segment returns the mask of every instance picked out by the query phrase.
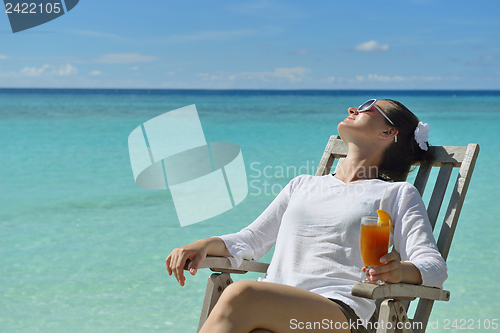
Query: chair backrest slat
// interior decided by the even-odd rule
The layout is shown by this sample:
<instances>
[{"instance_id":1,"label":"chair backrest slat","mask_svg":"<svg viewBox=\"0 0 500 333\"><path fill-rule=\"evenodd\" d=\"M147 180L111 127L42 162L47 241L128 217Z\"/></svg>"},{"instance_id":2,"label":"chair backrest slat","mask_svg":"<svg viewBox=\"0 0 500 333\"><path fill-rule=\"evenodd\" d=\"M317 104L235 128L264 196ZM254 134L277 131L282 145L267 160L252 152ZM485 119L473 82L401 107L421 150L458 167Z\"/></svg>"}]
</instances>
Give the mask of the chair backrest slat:
<instances>
[{"instance_id":1,"label":"chair backrest slat","mask_svg":"<svg viewBox=\"0 0 500 333\"><path fill-rule=\"evenodd\" d=\"M448 186L449 180L453 170L453 164L447 163L441 166L434 188L427 210L429 218L430 223L433 229L434 229L446 192Z\"/></svg>"},{"instance_id":2,"label":"chair backrest slat","mask_svg":"<svg viewBox=\"0 0 500 333\"><path fill-rule=\"evenodd\" d=\"M470 144L466 147L438 147L440 155L437 156L437 161L445 159L447 163L451 163L455 167L460 167L459 173L457 177L447 210L440 232L437 244L439 250L445 261L447 259L458 220L465 197L473 172L479 151L479 146L476 144ZM420 299L414 317L414 322L421 322L423 326L423 330L414 330L415 333L424 332L433 306L434 301L425 299ZM449 157L444 156L444 150ZM452 159L456 161L449 161Z\"/></svg>"},{"instance_id":3,"label":"chair backrest slat","mask_svg":"<svg viewBox=\"0 0 500 333\"><path fill-rule=\"evenodd\" d=\"M432 167L429 165L423 165L419 167L417 175L414 182L414 186L416 187L422 197L428 181Z\"/></svg>"},{"instance_id":4,"label":"chair backrest slat","mask_svg":"<svg viewBox=\"0 0 500 333\"><path fill-rule=\"evenodd\" d=\"M434 159L433 166L439 166L444 163L451 163L455 167L460 167L462 162L464 159L466 151L466 147L462 146L434 146Z\"/></svg>"},{"instance_id":5,"label":"chair backrest slat","mask_svg":"<svg viewBox=\"0 0 500 333\"><path fill-rule=\"evenodd\" d=\"M444 259L446 260L450 249L452 240L463 204L465 199L465 195L468 188L479 151L479 146L476 144L469 144L466 149L454 187L440 233L437 243L439 249Z\"/></svg>"},{"instance_id":6,"label":"chair backrest slat","mask_svg":"<svg viewBox=\"0 0 500 333\"><path fill-rule=\"evenodd\" d=\"M332 144L332 137L328 142L324 152L317 169L316 176L322 176L328 174L335 159L332 152L333 145Z\"/></svg>"},{"instance_id":7,"label":"chair backrest slat","mask_svg":"<svg viewBox=\"0 0 500 333\"><path fill-rule=\"evenodd\" d=\"M336 170L338 169L347 154L348 149L346 144L342 141L338 135L332 135L329 140L317 169L316 176L321 176L329 174L332 166L335 159L339 159Z\"/></svg>"}]
</instances>

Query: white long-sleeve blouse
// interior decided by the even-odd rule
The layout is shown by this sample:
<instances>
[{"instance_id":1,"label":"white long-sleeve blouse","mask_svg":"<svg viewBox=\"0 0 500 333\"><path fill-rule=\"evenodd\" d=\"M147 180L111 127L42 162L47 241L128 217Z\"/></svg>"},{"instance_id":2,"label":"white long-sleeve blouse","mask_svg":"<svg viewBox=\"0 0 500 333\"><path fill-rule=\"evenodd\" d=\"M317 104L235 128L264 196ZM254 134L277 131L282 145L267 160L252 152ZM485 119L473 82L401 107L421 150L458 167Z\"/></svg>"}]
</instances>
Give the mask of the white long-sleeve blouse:
<instances>
[{"instance_id":1,"label":"white long-sleeve blouse","mask_svg":"<svg viewBox=\"0 0 500 333\"><path fill-rule=\"evenodd\" d=\"M446 264L437 248L424 204L415 186L405 182L389 182L376 179L345 183L331 175L319 176L302 175L291 180L264 212L251 224L237 233L220 236L233 257L229 258L233 267L238 268L243 259L259 259L275 245L275 251L266 275L261 281L279 283L297 287L331 298L338 299L349 305L362 320L369 320L375 309L374 301L353 296L350 291L353 284L364 278L363 265L360 253L360 222L362 216L375 216L382 197L386 189L383 209L387 211L393 219L394 227L391 233L391 241L402 260L413 263L420 271L424 285L442 288L443 283L447 277Z\"/></svg>"}]
</instances>

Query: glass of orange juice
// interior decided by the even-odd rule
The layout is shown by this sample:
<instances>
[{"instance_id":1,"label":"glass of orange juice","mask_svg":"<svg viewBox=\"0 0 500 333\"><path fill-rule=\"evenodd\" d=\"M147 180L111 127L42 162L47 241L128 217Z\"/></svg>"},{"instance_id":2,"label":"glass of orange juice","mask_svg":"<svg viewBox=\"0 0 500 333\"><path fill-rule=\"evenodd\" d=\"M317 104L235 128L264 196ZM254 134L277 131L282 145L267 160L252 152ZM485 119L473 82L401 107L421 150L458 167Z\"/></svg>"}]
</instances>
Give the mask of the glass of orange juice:
<instances>
[{"instance_id":1,"label":"glass of orange juice","mask_svg":"<svg viewBox=\"0 0 500 333\"><path fill-rule=\"evenodd\" d=\"M368 216L363 216L361 220L360 245L361 256L366 269L366 277L364 282L373 283L369 278L369 274L368 271L373 267L381 265L380 260L381 257L388 253L389 241L390 233L392 226L388 224L386 225L381 224L378 217ZM377 280L378 284L383 285L385 281Z\"/></svg>"}]
</instances>

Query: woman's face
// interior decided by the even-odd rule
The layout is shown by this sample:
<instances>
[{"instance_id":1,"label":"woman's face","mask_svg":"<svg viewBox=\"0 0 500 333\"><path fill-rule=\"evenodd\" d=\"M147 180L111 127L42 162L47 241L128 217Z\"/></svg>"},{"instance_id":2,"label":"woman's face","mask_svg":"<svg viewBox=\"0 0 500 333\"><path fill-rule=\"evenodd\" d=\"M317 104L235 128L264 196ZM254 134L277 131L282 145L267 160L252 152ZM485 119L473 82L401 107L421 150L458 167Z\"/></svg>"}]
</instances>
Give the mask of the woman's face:
<instances>
[{"instance_id":1,"label":"woman's face","mask_svg":"<svg viewBox=\"0 0 500 333\"><path fill-rule=\"evenodd\" d=\"M339 134L345 142L364 140L376 140L380 134L388 131L391 127L383 116L374 106L367 111L359 112L357 108L351 107L348 110L348 116L343 121L338 124L338 130ZM390 103L386 101L380 100L375 103L383 110L390 108Z\"/></svg>"}]
</instances>

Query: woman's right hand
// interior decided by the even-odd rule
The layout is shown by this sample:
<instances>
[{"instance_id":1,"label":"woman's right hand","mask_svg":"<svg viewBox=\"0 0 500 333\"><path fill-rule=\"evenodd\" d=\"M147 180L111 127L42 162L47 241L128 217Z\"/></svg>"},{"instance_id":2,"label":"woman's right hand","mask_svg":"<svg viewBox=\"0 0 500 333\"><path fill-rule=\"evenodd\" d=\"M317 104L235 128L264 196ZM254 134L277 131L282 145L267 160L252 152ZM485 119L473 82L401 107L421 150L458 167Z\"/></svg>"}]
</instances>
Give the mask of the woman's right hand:
<instances>
[{"instance_id":1,"label":"woman's right hand","mask_svg":"<svg viewBox=\"0 0 500 333\"><path fill-rule=\"evenodd\" d=\"M223 256L230 257L230 254L221 238L215 237L208 238L199 240L191 244L174 249L166 259L166 267L169 275L174 274L180 286L184 286L185 282L184 271L184 267L188 259L192 261L188 268L192 276L195 275L197 270L208 254L216 256Z\"/></svg>"},{"instance_id":2,"label":"woman's right hand","mask_svg":"<svg viewBox=\"0 0 500 333\"><path fill-rule=\"evenodd\" d=\"M206 258L208 250L208 246L200 240L191 244L187 245L174 249L166 259L166 267L169 275L174 274L180 286L184 286L185 282L184 269L185 264L188 259L192 261L188 268L191 274L191 275L195 275L198 268L202 261Z\"/></svg>"}]
</instances>

